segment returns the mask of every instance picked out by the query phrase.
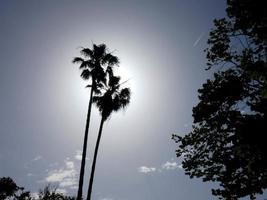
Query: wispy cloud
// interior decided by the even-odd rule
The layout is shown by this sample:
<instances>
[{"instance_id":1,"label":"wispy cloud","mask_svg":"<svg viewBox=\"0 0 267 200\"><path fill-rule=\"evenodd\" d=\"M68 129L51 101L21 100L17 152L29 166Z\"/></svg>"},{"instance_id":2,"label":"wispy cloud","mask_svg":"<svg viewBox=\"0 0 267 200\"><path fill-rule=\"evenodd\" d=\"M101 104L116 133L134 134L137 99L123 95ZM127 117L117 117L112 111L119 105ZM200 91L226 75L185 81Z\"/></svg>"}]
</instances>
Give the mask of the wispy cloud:
<instances>
[{"instance_id":1,"label":"wispy cloud","mask_svg":"<svg viewBox=\"0 0 267 200\"><path fill-rule=\"evenodd\" d=\"M74 162L70 161L66 160L68 161L65 161L65 162L67 169L74 169Z\"/></svg>"},{"instance_id":2,"label":"wispy cloud","mask_svg":"<svg viewBox=\"0 0 267 200\"><path fill-rule=\"evenodd\" d=\"M37 156L30 161L35 162L42 159L43 157L40 155Z\"/></svg>"},{"instance_id":3,"label":"wispy cloud","mask_svg":"<svg viewBox=\"0 0 267 200\"><path fill-rule=\"evenodd\" d=\"M204 32L202 32L196 40L193 45L193 47L197 46L200 41L204 35Z\"/></svg>"},{"instance_id":4,"label":"wispy cloud","mask_svg":"<svg viewBox=\"0 0 267 200\"><path fill-rule=\"evenodd\" d=\"M142 173L147 174L155 172L163 172L165 170L170 170L183 169L181 164L179 164L171 159L171 161L167 161L164 163L159 167L152 167L142 166L138 168L138 172Z\"/></svg>"},{"instance_id":5,"label":"wispy cloud","mask_svg":"<svg viewBox=\"0 0 267 200\"><path fill-rule=\"evenodd\" d=\"M146 174L151 173L156 171L156 169L157 168L153 167L142 166L138 168L138 171L141 173L145 173Z\"/></svg>"},{"instance_id":6,"label":"wispy cloud","mask_svg":"<svg viewBox=\"0 0 267 200\"><path fill-rule=\"evenodd\" d=\"M30 177L35 176L31 173L27 173L27 176Z\"/></svg>"},{"instance_id":7,"label":"wispy cloud","mask_svg":"<svg viewBox=\"0 0 267 200\"><path fill-rule=\"evenodd\" d=\"M78 188L78 185L72 185L74 186L70 186L69 188L75 190L79 189Z\"/></svg>"},{"instance_id":8,"label":"wispy cloud","mask_svg":"<svg viewBox=\"0 0 267 200\"><path fill-rule=\"evenodd\" d=\"M67 193L66 189L60 188L59 187L56 191L59 193L66 194Z\"/></svg>"},{"instance_id":9,"label":"wispy cloud","mask_svg":"<svg viewBox=\"0 0 267 200\"><path fill-rule=\"evenodd\" d=\"M55 162L48 165L50 166L48 167L52 168L56 167L60 164L57 162Z\"/></svg>"},{"instance_id":10,"label":"wispy cloud","mask_svg":"<svg viewBox=\"0 0 267 200\"><path fill-rule=\"evenodd\" d=\"M33 199L38 199L39 197L39 196L37 192L33 192L32 191L31 196Z\"/></svg>"},{"instance_id":11,"label":"wispy cloud","mask_svg":"<svg viewBox=\"0 0 267 200\"><path fill-rule=\"evenodd\" d=\"M77 183L76 179L77 173L75 169L75 167L74 162L69 160L70 159L66 159L64 162L64 166L62 168L49 171L45 179L46 182L51 183L58 183L60 188L59 189L65 188L63 189L66 190L65 187L69 187L73 188L76 187Z\"/></svg>"},{"instance_id":12,"label":"wispy cloud","mask_svg":"<svg viewBox=\"0 0 267 200\"><path fill-rule=\"evenodd\" d=\"M162 169L169 170L174 170L180 168L178 169L183 169L181 163L180 165L176 162L172 162L168 161L162 165Z\"/></svg>"},{"instance_id":13,"label":"wispy cloud","mask_svg":"<svg viewBox=\"0 0 267 200\"><path fill-rule=\"evenodd\" d=\"M74 156L76 160L82 160L82 151L78 150L77 149L75 156Z\"/></svg>"},{"instance_id":14,"label":"wispy cloud","mask_svg":"<svg viewBox=\"0 0 267 200\"><path fill-rule=\"evenodd\" d=\"M24 168L28 169L29 168L33 165L39 162L36 161L39 161L44 158L40 155L38 155L36 156L30 160L28 162L24 163Z\"/></svg>"}]
</instances>

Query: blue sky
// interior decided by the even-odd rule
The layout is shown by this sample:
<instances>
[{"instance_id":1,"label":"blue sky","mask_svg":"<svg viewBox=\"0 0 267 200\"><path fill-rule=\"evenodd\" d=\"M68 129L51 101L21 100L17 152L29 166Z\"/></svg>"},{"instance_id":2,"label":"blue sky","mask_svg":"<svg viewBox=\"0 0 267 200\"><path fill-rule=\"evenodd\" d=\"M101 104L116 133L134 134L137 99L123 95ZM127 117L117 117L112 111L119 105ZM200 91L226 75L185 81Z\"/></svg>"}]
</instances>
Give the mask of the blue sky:
<instances>
[{"instance_id":1,"label":"blue sky","mask_svg":"<svg viewBox=\"0 0 267 200\"><path fill-rule=\"evenodd\" d=\"M109 1L39 0L16 1L12 0L2 0L0 4L0 43L1 47L0 88L1 97L0 110L0 176L10 176L20 185L35 193L46 184L51 183L58 186L59 190L70 195L76 194L81 152L89 94L85 87L86 83L79 76L78 66L73 65L70 60L79 55L79 47L91 47L92 43L106 43L110 50L120 58L121 63L118 71L124 80L131 79L127 84L132 90L132 101L126 111L113 114L104 127L95 176L93 197L97 200L126 200L199 199L213 199L210 189L215 185L188 178L180 166L180 160L175 157L175 145L171 138L171 133L184 134L190 131L192 108L197 102L197 90L210 74L204 70L206 61L204 50L213 19L224 16L225 0L186 0L166 1L138 0L134 1L120 0ZM94 108L89 136L88 156L86 168L89 172L96 135L100 120L98 111ZM87 173L85 183L89 182Z\"/></svg>"}]
</instances>

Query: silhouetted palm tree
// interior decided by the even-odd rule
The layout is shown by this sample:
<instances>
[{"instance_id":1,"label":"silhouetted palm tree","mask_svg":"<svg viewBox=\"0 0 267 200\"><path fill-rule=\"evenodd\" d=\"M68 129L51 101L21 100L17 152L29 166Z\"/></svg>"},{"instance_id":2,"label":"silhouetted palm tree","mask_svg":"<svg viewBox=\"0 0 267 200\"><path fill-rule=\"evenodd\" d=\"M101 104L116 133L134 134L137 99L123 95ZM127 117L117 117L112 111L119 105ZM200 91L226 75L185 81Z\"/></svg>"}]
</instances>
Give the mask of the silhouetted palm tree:
<instances>
[{"instance_id":1,"label":"silhouetted palm tree","mask_svg":"<svg viewBox=\"0 0 267 200\"><path fill-rule=\"evenodd\" d=\"M78 192L77 195L77 200L82 200L82 194L84 174L86 155L88 134L90 121L92 102L92 98L94 94L100 94L100 89L103 84L100 83L106 82L106 78L105 67L108 71L112 71L112 67L119 64L119 59L115 56L108 52L106 45L104 44L97 45L93 44L93 49L84 48L80 51L84 58L76 57L73 59L73 63L77 63L80 64L80 69L82 70L81 77L86 80L91 79L91 84L88 85L91 89L87 116L85 132L83 146L82 158L81 163Z\"/></svg>"},{"instance_id":2,"label":"silhouetted palm tree","mask_svg":"<svg viewBox=\"0 0 267 200\"><path fill-rule=\"evenodd\" d=\"M91 196L95 170L96 162L98 151L99 146L102 133L103 127L104 122L110 117L111 113L115 111L119 111L120 109L124 108L129 104L130 100L130 90L131 89L127 88L120 89L121 84L119 83L120 81L120 77L114 76L113 75L112 71L108 71L109 77L108 84L106 85L105 92L99 95L94 96L93 99L93 103L95 103L99 110L101 114L101 120L100 124L99 131L95 148L91 171L90 179L87 197L87 200L91 200Z\"/></svg>"}]
</instances>

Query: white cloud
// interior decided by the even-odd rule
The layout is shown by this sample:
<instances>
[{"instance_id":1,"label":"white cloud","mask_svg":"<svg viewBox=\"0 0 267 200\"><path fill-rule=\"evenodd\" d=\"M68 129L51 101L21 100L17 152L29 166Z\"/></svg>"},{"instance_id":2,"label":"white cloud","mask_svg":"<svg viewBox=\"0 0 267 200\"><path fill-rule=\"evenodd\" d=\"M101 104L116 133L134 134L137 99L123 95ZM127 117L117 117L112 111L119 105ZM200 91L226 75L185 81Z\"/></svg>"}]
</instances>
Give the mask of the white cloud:
<instances>
[{"instance_id":1,"label":"white cloud","mask_svg":"<svg viewBox=\"0 0 267 200\"><path fill-rule=\"evenodd\" d=\"M145 174L154 172L157 170L155 169L157 168L153 167L142 166L138 168L138 171L141 173L145 173Z\"/></svg>"},{"instance_id":2,"label":"white cloud","mask_svg":"<svg viewBox=\"0 0 267 200\"><path fill-rule=\"evenodd\" d=\"M156 172L160 173L164 171L168 170L183 169L181 164L178 164L178 163L173 160L175 159L171 159L171 161L168 161L161 165L161 167L152 167L142 166L138 168L138 172L147 174Z\"/></svg>"},{"instance_id":3,"label":"white cloud","mask_svg":"<svg viewBox=\"0 0 267 200\"><path fill-rule=\"evenodd\" d=\"M70 189L77 190L78 189L78 185L73 185L75 186L70 186Z\"/></svg>"},{"instance_id":4,"label":"white cloud","mask_svg":"<svg viewBox=\"0 0 267 200\"><path fill-rule=\"evenodd\" d=\"M78 160L82 160L82 151L78 150L77 150L75 155L75 159Z\"/></svg>"},{"instance_id":5,"label":"white cloud","mask_svg":"<svg viewBox=\"0 0 267 200\"><path fill-rule=\"evenodd\" d=\"M34 176L32 173L28 173L27 176L29 177Z\"/></svg>"},{"instance_id":6,"label":"white cloud","mask_svg":"<svg viewBox=\"0 0 267 200\"><path fill-rule=\"evenodd\" d=\"M56 162L49 164L50 169L51 168L56 167L60 164L57 162Z\"/></svg>"},{"instance_id":7,"label":"white cloud","mask_svg":"<svg viewBox=\"0 0 267 200\"><path fill-rule=\"evenodd\" d=\"M174 170L178 168L182 169L182 165L178 165L178 163L176 162L170 162L168 161L162 165L162 169L170 170Z\"/></svg>"},{"instance_id":8,"label":"white cloud","mask_svg":"<svg viewBox=\"0 0 267 200\"><path fill-rule=\"evenodd\" d=\"M30 194L32 198L37 199L39 198L39 196L37 192L33 192Z\"/></svg>"},{"instance_id":9,"label":"white cloud","mask_svg":"<svg viewBox=\"0 0 267 200\"><path fill-rule=\"evenodd\" d=\"M70 175L69 171L67 170L59 169L61 170L55 170L49 173L50 174L47 178L46 176L46 181L49 182L60 182L64 180L62 179L64 179Z\"/></svg>"},{"instance_id":10,"label":"white cloud","mask_svg":"<svg viewBox=\"0 0 267 200\"><path fill-rule=\"evenodd\" d=\"M59 183L59 186L64 188L67 187L73 187L77 185L76 177L77 173L75 169L74 162L69 160L70 159L66 159L65 162L65 166L59 169L49 171L47 176L45 179L46 182L53 183Z\"/></svg>"},{"instance_id":11,"label":"white cloud","mask_svg":"<svg viewBox=\"0 0 267 200\"><path fill-rule=\"evenodd\" d=\"M73 180L73 178L65 178L60 184L61 187L72 187L72 188L76 186L76 181Z\"/></svg>"},{"instance_id":12,"label":"white cloud","mask_svg":"<svg viewBox=\"0 0 267 200\"><path fill-rule=\"evenodd\" d=\"M74 169L74 162L70 161L65 161L65 162L67 169Z\"/></svg>"},{"instance_id":13,"label":"white cloud","mask_svg":"<svg viewBox=\"0 0 267 200\"><path fill-rule=\"evenodd\" d=\"M56 189L57 194L58 193L65 194L67 193L66 189L60 188Z\"/></svg>"},{"instance_id":14,"label":"white cloud","mask_svg":"<svg viewBox=\"0 0 267 200\"><path fill-rule=\"evenodd\" d=\"M24 168L28 169L28 168L32 167L30 166L36 163L36 162L44 158L40 155L39 155L35 157L29 161L25 163L24 164Z\"/></svg>"},{"instance_id":15,"label":"white cloud","mask_svg":"<svg viewBox=\"0 0 267 200\"><path fill-rule=\"evenodd\" d=\"M36 157L32 159L32 162L38 161L38 160L42 159L42 156L39 155L37 156Z\"/></svg>"}]
</instances>

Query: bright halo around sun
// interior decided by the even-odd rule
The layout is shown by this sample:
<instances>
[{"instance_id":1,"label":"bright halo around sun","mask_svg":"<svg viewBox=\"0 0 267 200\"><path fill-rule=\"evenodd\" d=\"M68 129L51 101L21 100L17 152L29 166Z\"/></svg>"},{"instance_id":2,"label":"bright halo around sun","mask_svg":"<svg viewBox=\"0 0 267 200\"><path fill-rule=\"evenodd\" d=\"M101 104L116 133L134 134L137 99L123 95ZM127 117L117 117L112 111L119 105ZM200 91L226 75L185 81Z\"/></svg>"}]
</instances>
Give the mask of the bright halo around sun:
<instances>
[{"instance_id":1,"label":"bright halo around sun","mask_svg":"<svg viewBox=\"0 0 267 200\"><path fill-rule=\"evenodd\" d=\"M134 82L132 71L131 73L130 67L129 65L125 66L124 65L120 65L115 71L115 75L120 76L121 78L122 87L133 87L133 80Z\"/></svg>"},{"instance_id":2,"label":"bright halo around sun","mask_svg":"<svg viewBox=\"0 0 267 200\"><path fill-rule=\"evenodd\" d=\"M135 65L129 62L128 63L124 61L125 62L121 62L120 66L115 68L114 66L114 74L120 76L121 78L121 84L122 82L121 88L128 87L130 88L132 94L131 96L131 100L132 102L136 100L140 95L137 94L141 94L141 90L137 83L141 82L139 81L138 80L138 71L135 66Z\"/></svg>"}]
</instances>

